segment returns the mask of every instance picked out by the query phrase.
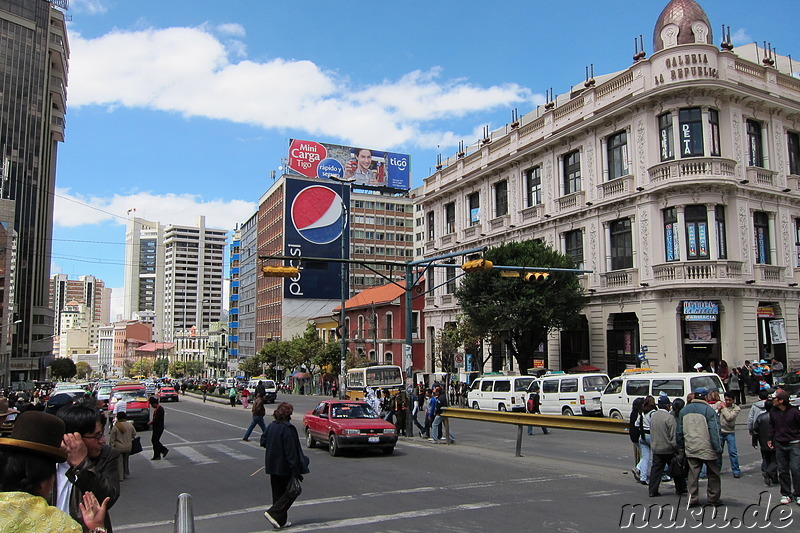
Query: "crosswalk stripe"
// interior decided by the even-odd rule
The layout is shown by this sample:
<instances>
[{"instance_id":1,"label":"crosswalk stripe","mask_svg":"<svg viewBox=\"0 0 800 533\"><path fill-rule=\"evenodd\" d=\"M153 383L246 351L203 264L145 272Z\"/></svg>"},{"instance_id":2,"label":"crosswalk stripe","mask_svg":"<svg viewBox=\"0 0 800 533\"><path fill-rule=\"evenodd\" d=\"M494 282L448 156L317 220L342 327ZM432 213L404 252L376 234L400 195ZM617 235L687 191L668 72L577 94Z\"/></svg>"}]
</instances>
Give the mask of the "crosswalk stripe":
<instances>
[{"instance_id":1,"label":"crosswalk stripe","mask_svg":"<svg viewBox=\"0 0 800 533\"><path fill-rule=\"evenodd\" d=\"M234 449L224 444L218 443L208 444L209 447L222 453L234 459L239 460L251 460L255 459L255 457L243 454L238 452Z\"/></svg>"},{"instance_id":2,"label":"crosswalk stripe","mask_svg":"<svg viewBox=\"0 0 800 533\"><path fill-rule=\"evenodd\" d=\"M217 461L201 453L195 449L191 447L187 446L172 447L169 451L174 451L188 458L192 463L197 464L209 464L216 463Z\"/></svg>"}]
</instances>

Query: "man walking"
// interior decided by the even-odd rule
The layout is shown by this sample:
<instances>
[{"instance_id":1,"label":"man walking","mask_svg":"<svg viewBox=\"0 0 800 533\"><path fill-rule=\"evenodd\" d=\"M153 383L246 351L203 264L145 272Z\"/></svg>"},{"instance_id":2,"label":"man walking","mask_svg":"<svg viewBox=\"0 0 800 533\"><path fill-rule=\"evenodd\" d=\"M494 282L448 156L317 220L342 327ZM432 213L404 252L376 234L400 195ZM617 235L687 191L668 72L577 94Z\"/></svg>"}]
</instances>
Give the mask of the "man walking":
<instances>
[{"instance_id":1,"label":"man walking","mask_svg":"<svg viewBox=\"0 0 800 533\"><path fill-rule=\"evenodd\" d=\"M708 504L715 506L721 505L721 490L720 467L718 459L722 451L720 443L720 429L718 417L715 411L706 401L709 390L704 387L695 388L693 400L682 409L677 424L677 443L679 448L684 448L689 468L688 490L689 494L689 506L696 506L700 503L698 497L700 472L705 464L708 482L707 489Z\"/></svg>"},{"instance_id":2,"label":"man walking","mask_svg":"<svg viewBox=\"0 0 800 533\"><path fill-rule=\"evenodd\" d=\"M667 396L660 396L657 403L658 409L652 413L650 424L651 450L652 461L648 481L649 497L655 497L660 496L659 489L666 465L668 465L675 484L676 493L680 495L687 493L686 482L676 458L678 451L676 436L676 418L670 414L671 402Z\"/></svg>"},{"instance_id":3,"label":"man walking","mask_svg":"<svg viewBox=\"0 0 800 533\"><path fill-rule=\"evenodd\" d=\"M768 447L775 449L781 495L780 504L787 504L793 500L800 506L800 411L789 403L789 393L781 389L776 391L773 401L773 406L769 413L769 436Z\"/></svg>"},{"instance_id":4,"label":"man walking","mask_svg":"<svg viewBox=\"0 0 800 533\"><path fill-rule=\"evenodd\" d=\"M736 419L741 410L739 406L734 403L734 393L730 391L724 394L724 405L720 410L719 414L720 418L720 431L721 445L723 452L727 444L731 468L734 478L741 478L741 472L738 458L738 454L735 431L735 425ZM722 464L722 456L720 456L720 468Z\"/></svg>"},{"instance_id":5,"label":"man walking","mask_svg":"<svg viewBox=\"0 0 800 533\"><path fill-rule=\"evenodd\" d=\"M251 411L252 415L252 420L242 440L247 442L254 428L258 425L261 429L263 434L266 430L266 426L264 420L265 413L264 398L261 394L256 394Z\"/></svg>"},{"instance_id":6,"label":"man walking","mask_svg":"<svg viewBox=\"0 0 800 533\"><path fill-rule=\"evenodd\" d=\"M166 458L169 450L159 441L164 431L164 427L165 413L163 407L159 404L159 400L155 397L149 397L149 403L154 410L152 419L149 423L152 427L152 432L151 441L153 448L153 456L150 460L159 460L163 457Z\"/></svg>"},{"instance_id":7,"label":"man walking","mask_svg":"<svg viewBox=\"0 0 800 533\"><path fill-rule=\"evenodd\" d=\"M526 411L531 414L541 414L540 407L540 400L539 387L537 383L534 383L533 388L526 403ZM527 428L527 434L532 437L533 434L533 426L529 425ZM548 428L544 426L541 426L544 435L550 434Z\"/></svg>"}]
</instances>

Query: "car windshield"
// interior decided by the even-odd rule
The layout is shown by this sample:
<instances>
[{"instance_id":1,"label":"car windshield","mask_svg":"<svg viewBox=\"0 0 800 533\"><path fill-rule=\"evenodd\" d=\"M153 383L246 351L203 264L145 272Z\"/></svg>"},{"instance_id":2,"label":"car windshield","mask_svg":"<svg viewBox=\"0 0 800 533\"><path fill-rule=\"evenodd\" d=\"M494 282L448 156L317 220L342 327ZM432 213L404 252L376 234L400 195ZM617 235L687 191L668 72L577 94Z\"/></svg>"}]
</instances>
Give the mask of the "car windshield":
<instances>
[{"instance_id":1,"label":"car windshield","mask_svg":"<svg viewBox=\"0 0 800 533\"><path fill-rule=\"evenodd\" d=\"M122 401L129 402L146 402L147 400L146 396L143 391L118 391L114 396L119 396Z\"/></svg>"},{"instance_id":2,"label":"car windshield","mask_svg":"<svg viewBox=\"0 0 800 533\"><path fill-rule=\"evenodd\" d=\"M174 388L170 387L163 387L161 390L162 393L173 393L175 392Z\"/></svg>"},{"instance_id":3,"label":"car windshield","mask_svg":"<svg viewBox=\"0 0 800 533\"><path fill-rule=\"evenodd\" d=\"M369 405L364 404L338 404L334 406L332 411L334 419L372 419L380 417Z\"/></svg>"},{"instance_id":4,"label":"car windshield","mask_svg":"<svg viewBox=\"0 0 800 533\"><path fill-rule=\"evenodd\" d=\"M515 380L514 385L514 392L522 392L526 391L528 387L534 378L530 377L531 378L520 378Z\"/></svg>"},{"instance_id":5,"label":"car windshield","mask_svg":"<svg viewBox=\"0 0 800 533\"><path fill-rule=\"evenodd\" d=\"M111 392L112 387L102 387L98 389L98 395L109 395Z\"/></svg>"},{"instance_id":6,"label":"car windshield","mask_svg":"<svg viewBox=\"0 0 800 533\"><path fill-rule=\"evenodd\" d=\"M609 378L604 375L598 375L596 376L587 376L583 378L584 391L603 391L609 382Z\"/></svg>"}]
</instances>

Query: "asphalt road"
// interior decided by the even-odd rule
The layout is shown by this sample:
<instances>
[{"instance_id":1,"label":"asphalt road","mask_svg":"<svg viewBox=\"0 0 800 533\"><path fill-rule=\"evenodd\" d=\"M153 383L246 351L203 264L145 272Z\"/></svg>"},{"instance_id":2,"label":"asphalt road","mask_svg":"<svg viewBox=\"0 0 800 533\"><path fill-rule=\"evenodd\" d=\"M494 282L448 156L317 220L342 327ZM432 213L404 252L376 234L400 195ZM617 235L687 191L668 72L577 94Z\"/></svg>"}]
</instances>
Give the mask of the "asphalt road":
<instances>
[{"instance_id":1,"label":"asphalt road","mask_svg":"<svg viewBox=\"0 0 800 533\"><path fill-rule=\"evenodd\" d=\"M523 458L514 457L516 426L455 420L451 426L458 442L453 446L431 443L418 438L401 438L394 455L386 456L379 452L346 451L342 457L331 458L324 447L307 451L311 471L303 483L304 491L290 511L291 531L407 532L488 531L501 527L507 530L562 533L616 531L622 526L658 526L654 511L644 521L645 509L636 504L665 506L660 525L695 526L757 527L761 530L794 530L800 517L800 505L778 506L779 490L765 487L760 474L760 458L744 428L747 413L744 409L737 434L743 478L733 479L726 459L723 470L723 505L714 518L710 507L689 512L678 498L671 483L661 485L661 498L647 498L647 488L636 483L630 474L632 447L628 437L557 429L545 437L537 428L534 436L523 435ZM170 450L168 458L151 462L150 432L141 432L145 452L131 458L132 476L122 483L122 496L111 512L115 531L172 532L177 496L184 492L192 495L196 532L255 532L272 530L262 513L271 503L269 480L263 472L263 451L258 445L258 427L248 443L240 440L250 420L249 411L182 396L180 403L166 404L166 431L162 440ZM280 395L278 399L295 404L294 422L300 430L302 414L314 406L320 397ZM704 483L700 495L704 502Z\"/></svg>"}]
</instances>

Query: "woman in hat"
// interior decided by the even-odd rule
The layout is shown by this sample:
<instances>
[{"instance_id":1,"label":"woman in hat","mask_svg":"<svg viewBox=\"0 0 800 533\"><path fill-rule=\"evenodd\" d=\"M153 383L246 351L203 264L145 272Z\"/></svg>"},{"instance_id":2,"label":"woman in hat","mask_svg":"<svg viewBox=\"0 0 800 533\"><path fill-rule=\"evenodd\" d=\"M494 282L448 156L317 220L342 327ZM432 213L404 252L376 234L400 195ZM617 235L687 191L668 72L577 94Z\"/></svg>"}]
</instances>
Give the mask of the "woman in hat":
<instances>
[{"instance_id":1,"label":"woman in hat","mask_svg":"<svg viewBox=\"0 0 800 533\"><path fill-rule=\"evenodd\" d=\"M37 411L28 411L18 416L10 438L0 438L0 531L24 531L34 533L56 531L67 533L82 533L83 527L65 513L47 503L46 498L52 490L55 480L56 464L67 460L67 453L60 448L65 430L64 422L52 415ZM106 531L103 527L108 501L107 498L101 506L91 492L85 493L80 509L83 520L90 533L102 533Z\"/></svg>"}]
</instances>

